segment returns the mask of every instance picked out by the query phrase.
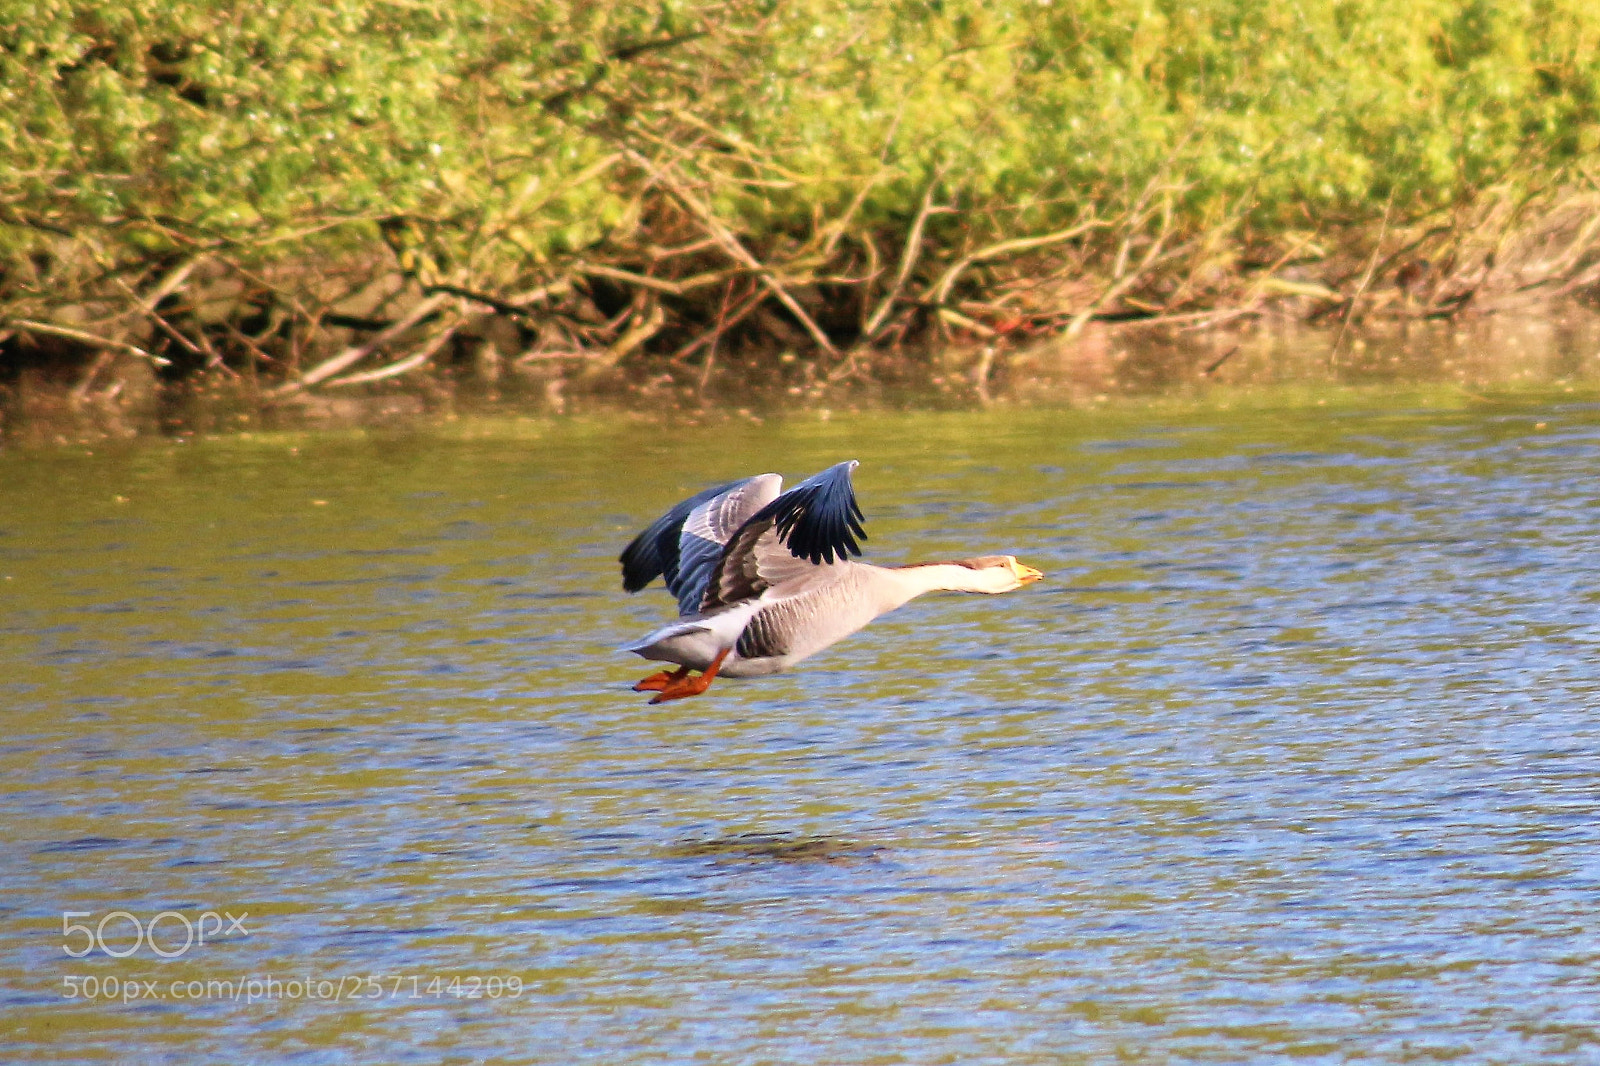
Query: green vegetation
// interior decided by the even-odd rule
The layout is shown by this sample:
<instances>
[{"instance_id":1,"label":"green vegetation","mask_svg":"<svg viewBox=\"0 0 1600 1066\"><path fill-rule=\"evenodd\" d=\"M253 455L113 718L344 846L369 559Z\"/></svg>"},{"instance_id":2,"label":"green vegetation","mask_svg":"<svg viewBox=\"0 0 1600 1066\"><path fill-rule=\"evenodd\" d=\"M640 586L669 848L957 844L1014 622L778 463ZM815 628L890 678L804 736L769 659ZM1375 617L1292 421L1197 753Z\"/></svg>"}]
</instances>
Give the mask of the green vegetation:
<instances>
[{"instance_id":1,"label":"green vegetation","mask_svg":"<svg viewBox=\"0 0 1600 1066\"><path fill-rule=\"evenodd\" d=\"M1210 321L1273 309L1350 321L1372 313L1451 314L1473 305L1593 287L1600 278L1600 10L1585 0L1299 0L999 0L661 0L286 0L244 6L193 0L0 0L0 368L74 360L81 391L120 360L159 362L169 378L204 372L286 390L361 382L471 356L538 374L705 376L720 350L822 373L871 372L874 354L910 342L1074 333L1093 318Z\"/></svg>"}]
</instances>

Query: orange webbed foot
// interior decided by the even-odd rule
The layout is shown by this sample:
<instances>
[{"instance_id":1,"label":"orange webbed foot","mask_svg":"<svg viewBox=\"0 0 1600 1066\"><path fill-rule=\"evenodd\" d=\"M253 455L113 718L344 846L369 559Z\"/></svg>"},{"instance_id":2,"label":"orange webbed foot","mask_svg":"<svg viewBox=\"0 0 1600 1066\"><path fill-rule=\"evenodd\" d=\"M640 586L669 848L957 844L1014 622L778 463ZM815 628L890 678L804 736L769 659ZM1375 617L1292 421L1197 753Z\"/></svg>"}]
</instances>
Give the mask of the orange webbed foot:
<instances>
[{"instance_id":1,"label":"orange webbed foot","mask_svg":"<svg viewBox=\"0 0 1600 1066\"><path fill-rule=\"evenodd\" d=\"M635 692L653 691L662 691L671 685L686 678L690 672L688 667L682 667L675 671L662 670L641 680L632 687Z\"/></svg>"},{"instance_id":2,"label":"orange webbed foot","mask_svg":"<svg viewBox=\"0 0 1600 1066\"><path fill-rule=\"evenodd\" d=\"M682 672L683 676L674 678L660 690L658 694L648 702L653 705L673 700L685 698L703 693L710 685L716 676L723 661L732 649L723 649L703 673L695 677L686 676L689 670L685 667Z\"/></svg>"}]
</instances>

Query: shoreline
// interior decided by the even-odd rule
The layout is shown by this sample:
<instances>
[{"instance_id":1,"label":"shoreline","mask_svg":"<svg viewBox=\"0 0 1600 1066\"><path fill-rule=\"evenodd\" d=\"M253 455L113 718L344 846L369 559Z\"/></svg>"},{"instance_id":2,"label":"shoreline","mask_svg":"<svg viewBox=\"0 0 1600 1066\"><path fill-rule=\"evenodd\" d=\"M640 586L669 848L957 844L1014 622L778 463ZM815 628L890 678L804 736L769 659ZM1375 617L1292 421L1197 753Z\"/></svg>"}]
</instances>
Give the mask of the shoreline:
<instances>
[{"instance_id":1,"label":"shoreline","mask_svg":"<svg viewBox=\"0 0 1600 1066\"><path fill-rule=\"evenodd\" d=\"M84 444L111 440L261 432L412 428L473 419L641 418L669 423L858 415L875 411L1050 407L1092 409L1130 404L1223 405L1269 394L1304 405L1360 392L1458 393L1465 402L1492 401L1490 394L1565 391L1579 398L1600 390L1600 313L1573 301L1554 313L1475 317L1461 322L1403 321L1351 330L1280 320L1194 331L1095 322L1070 340L1058 336L1027 345L948 346L937 350L906 350L865 363L849 378L829 381L795 360L759 358L744 366L731 361L714 377L661 374L652 376L483 373L478 367L439 369L349 389L276 392L215 374L198 382L163 383L135 360L100 370L103 383L91 389L45 374L24 374L0 389L0 448ZM789 372L774 380L768 368L775 363Z\"/></svg>"}]
</instances>

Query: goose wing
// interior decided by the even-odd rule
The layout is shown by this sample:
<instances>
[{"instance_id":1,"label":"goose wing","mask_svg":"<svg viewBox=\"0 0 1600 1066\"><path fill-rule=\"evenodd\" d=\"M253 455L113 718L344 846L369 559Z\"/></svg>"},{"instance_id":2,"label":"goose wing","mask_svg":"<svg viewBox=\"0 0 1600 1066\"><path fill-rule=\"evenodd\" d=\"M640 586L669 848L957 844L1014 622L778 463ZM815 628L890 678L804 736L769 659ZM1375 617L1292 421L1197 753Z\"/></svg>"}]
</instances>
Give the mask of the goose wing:
<instances>
[{"instance_id":1,"label":"goose wing","mask_svg":"<svg viewBox=\"0 0 1600 1066\"><path fill-rule=\"evenodd\" d=\"M770 587L846 563L850 554L861 554L858 540L865 540L864 516L856 500L850 475L859 464L853 460L836 465L806 480L761 507L732 534L708 578L698 610L708 612L760 596Z\"/></svg>"},{"instance_id":2,"label":"goose wing","mask_svg":"<svg viewBox=\"0 0 1600 1066\"><path fill-rule=\"evenodd\" d=\"M699 612L706 588L731 537L756 514L778 497L783 479L777 474L764 474L746 480L726 491L703 502L691 511L683 526L679 542L679 560L676 581L668 586L678 598L680 615L687 616Z\"/></svg>"},{"instance_id":3,"label":"goose wing","mask_svg":"<svg viewBox=\"0 0 1600 1066\"><path fill-rule=\"evenodd\" d=\"M764 474L712 487L677 504L632 540L619 557L623 572L623 587L628 593L640 591L659 575L679 602L680 615L697 612L706 586L729 538L749 519L777 497L783 480L777 474Z\"/></svg>"}]
</instances>

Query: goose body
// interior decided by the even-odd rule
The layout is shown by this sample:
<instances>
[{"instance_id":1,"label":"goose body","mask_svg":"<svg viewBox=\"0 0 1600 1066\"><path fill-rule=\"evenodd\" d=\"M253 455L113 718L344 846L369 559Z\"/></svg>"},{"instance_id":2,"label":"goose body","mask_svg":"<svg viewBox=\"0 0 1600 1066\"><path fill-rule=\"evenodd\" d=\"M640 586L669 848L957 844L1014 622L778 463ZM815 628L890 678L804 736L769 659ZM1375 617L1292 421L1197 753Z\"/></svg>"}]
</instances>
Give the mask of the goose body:
<instances>
[{"instance_id":1,"label":"goose body","mask_svg":"<svg viewBox=\"0 0 1600 1066\"><path fill-rule=\"evenodd\" d=\"M659 692L652 703L698 694L718 675L753 678L781 672L923 593L937 590L991 593L1011 591L1040 578L1040 572L1004 554L958 561L886 567L851 561L866 533L851 481L855 460L835 465L784 493L779 475L764 474L719 486L684 500L639 534L621 554L624 590L637 592L659 576L677 598L680 618L621 649L680 667L642 680L635 689Z\"/></svg>"}]
</instances>

